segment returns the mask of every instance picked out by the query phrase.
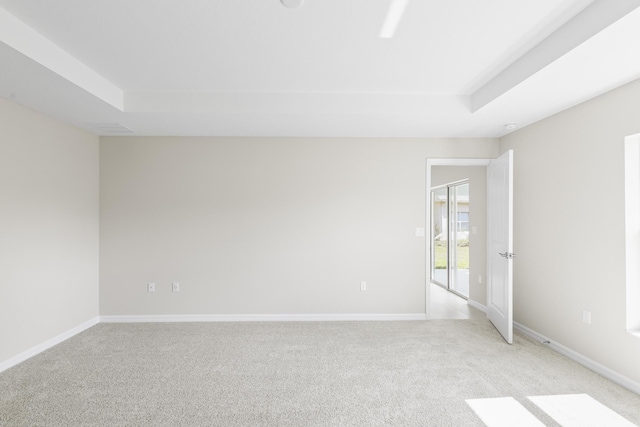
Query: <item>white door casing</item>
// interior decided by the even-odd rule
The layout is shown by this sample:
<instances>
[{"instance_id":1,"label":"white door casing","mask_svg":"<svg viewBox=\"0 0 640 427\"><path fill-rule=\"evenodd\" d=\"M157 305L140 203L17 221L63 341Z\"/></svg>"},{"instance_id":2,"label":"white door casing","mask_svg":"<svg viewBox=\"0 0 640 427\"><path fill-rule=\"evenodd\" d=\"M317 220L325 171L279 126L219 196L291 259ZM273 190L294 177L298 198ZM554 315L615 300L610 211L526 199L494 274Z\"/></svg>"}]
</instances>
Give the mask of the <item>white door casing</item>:
<instances>
[{"instance_id":1,"label":"white door casing","mask_svg":"<svg viewBox=\"0 0 640 427\"><path fill-rule=\"evenodd\" d=\"M487 317L510 345L513 341L513 256L513 193L513 150L509 150L498 158L490 162L487 169L488 222L487 274L488 278L487 289Z\"/></svg>"}]
</instances>

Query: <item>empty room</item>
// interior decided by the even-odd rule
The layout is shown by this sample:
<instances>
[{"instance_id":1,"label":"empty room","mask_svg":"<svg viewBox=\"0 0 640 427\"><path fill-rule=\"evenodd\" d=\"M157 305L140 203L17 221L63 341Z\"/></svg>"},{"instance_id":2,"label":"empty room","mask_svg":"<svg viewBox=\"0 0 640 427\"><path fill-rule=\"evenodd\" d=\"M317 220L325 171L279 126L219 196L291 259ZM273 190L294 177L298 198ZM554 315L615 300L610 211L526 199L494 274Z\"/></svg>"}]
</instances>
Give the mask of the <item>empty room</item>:
<instances>
[{"instance_id":1,"label":"empty room","mask_svg":"<svg viewBox=\"0 0 640 427\"><path fill-rule=\"evenodd\" d=\"M640 8L640 0L347 0L96 0L0 0L0 426L640 426Z\"/></svg>"}]
</instances>

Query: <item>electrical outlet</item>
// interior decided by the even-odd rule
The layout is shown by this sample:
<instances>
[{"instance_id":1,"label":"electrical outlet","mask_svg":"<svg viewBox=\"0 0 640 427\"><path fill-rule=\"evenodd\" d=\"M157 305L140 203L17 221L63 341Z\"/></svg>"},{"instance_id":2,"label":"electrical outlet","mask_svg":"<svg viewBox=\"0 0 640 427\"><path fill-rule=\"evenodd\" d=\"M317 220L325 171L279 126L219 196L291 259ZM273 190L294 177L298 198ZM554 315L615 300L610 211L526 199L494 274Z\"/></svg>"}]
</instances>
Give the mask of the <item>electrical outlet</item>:
<instances>
[{"instance_id":1,"label":"electrical outlet","mask_svg":"<svg viewBox=\"0 0 640 427\"><path fill-rule=\"evenodd\" d=\"M367 283L363 281L362 281L360 285L360 290L362 291L366 291L367 289Z\"/></svg>"},{"instance_id":2,"label":"electrical outlet","mask_svg":"<svg viewBox=\"0 0 640 427\"><path fill-rule=\"evenodd\" d=\"M148 283L148 292L155 292L155 283Z\"/></svg>"},{"instance_id":3,"label":"electrical outlet","mask_svg":"<svg viewBox=\"0 0 640 427\"><path fill-rule=\"evenodd\" d=\"M582 321L587 324L591 324L591 312L586 310L583 310L582 315Z\"/></svg>"},{"instance_id":4,"label":"electrical outlet","mask_svg":"<svg viewBox=\"0 0 640 427\"><path fill-rule=\"evenodd\" d=\"M172 292L179 292L180 290L180 284L177 282L173 282L172 285Z\"/></svg>"}]
</instances>

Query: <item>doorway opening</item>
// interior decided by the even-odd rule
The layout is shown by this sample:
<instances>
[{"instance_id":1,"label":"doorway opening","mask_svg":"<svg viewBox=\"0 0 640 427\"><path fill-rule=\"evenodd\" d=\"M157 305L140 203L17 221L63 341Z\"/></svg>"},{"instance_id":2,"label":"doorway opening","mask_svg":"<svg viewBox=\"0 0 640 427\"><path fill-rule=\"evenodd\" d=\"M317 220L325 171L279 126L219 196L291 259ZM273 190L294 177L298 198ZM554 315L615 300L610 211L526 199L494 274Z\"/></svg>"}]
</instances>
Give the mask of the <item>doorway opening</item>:
<instances>
[{"instance_id":1,"label":"doorway opening","mask_svg":"<svg viewBox=\"0 0 640 427\"><path fill-rule=\"evenodd\" d=\"M465 313L480 311L486 319L486 264L487 245L486 238L487 191L487 168L491 159L427 158L426 163L426 177L425 208L426 218L425 227L427 232L425 242L426 261L425 278L425 313L427 319L468 318L472 317L461 317L461 311ZM432 225L430 203L431 191L448 183L456 183L468 179L471 211L469 215L470 240L469 289L469 296L466 300L430 280L434 262L434 252L431 243L434 236ZM449 304L453 300L454 305ZM461 222L466 218L462 217Z\"/></svg>"},{"instance_id":2,"label":"doorway opening","mask_svg":"<svg viewBox=\"0 0 640 427\"><path fill-rule=\"evenodd\" d=\"M470 209L469 180L463 180L432 188L431 193L431 273L430 277L432 282L437 284L465 299L469 299L470 229Z\"/></svg>"}]
</instances>

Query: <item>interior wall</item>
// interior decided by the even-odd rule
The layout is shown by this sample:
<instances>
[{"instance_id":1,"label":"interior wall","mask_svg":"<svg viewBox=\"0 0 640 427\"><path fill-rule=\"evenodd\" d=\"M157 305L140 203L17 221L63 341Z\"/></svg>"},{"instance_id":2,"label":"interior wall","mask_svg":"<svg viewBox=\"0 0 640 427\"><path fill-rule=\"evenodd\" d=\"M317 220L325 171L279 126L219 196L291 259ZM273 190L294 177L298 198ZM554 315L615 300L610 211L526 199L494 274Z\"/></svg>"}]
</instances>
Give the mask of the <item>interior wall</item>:
<instances>
[{"instance_id":1,"label":"interior wall","mask_svg":"<svg viewBox=\"0 0 640 427\"><path fill-rule=\"evenodd\" d=\"M516 321L585 356L640 383L640 338L625 331L625 254L624 141L626 136L640 133L640 115L637 108L640 95L640 79L627 85L502 138L500 150L514 149L514 250L518 257L514 261L514 316ZM591 325L582 322L583 309L591 312Z\"/></svg>"},{"instance_id":2,"label":"interior wall","mask_svg":"<svg viewBox=\"0 0 640 427\"><path fill-rule=\"evenodd\" d=\"M100 315L244 314L386 314L425 313L425 237L415 237L415 227L425 227L425 170L427 157L488 158L498 155L497 139L329 139L166 137L103 137L100 144L101 228L100 253ZM180 293L171 293L171 282L180 282ZM147 282L156 283L156 293L147 293ZM360 291L360 281L367 281L367 291Z\"/></svg>"},{"instance_id":3,"label":"interior wall","mask_svg":"<svg viewBox=\"0 0 640 427\"><path fill-rule=\"evenodd\" d=\"M465 179L469 179L470 209L470 227L476 227L477 234L469 233L469 258L469 300L486 307L486 250L487 206L486 202L487 198L486 188L487 182L487 170L485 166L432 166L431 177L433 187L447 184ZM482 282L478 277L482 275Z\"/></svg>"},{"instance_id":4,"label":"interior wall","mask_svg":"<svg viewBox=\"0 0 640 427\"><path fill-rule=\"evenodd\" d=\"M98 165L99 146L97 137L0 98L0 272L0 364L98 316L98 238L99 226Z\"/></svg>"}]
</instances>

